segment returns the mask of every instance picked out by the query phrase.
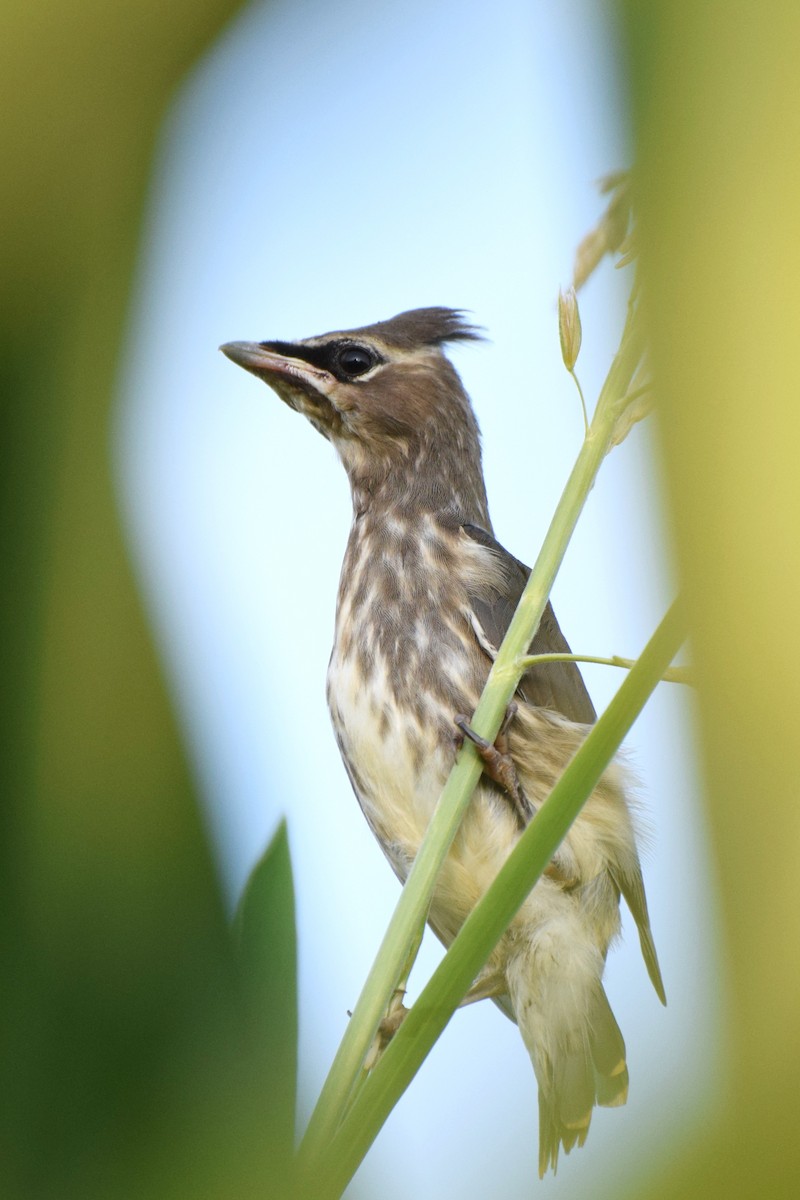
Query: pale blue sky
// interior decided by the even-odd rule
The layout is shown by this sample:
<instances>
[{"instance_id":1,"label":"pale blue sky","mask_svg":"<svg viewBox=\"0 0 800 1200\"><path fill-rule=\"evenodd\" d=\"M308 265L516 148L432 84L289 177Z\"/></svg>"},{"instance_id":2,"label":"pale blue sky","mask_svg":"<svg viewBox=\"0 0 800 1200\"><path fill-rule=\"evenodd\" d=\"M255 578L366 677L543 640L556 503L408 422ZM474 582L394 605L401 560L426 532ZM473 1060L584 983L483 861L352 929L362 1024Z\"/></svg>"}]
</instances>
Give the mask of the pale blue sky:
<instances>
[{"instance_id":1,"label":"pale blue sky","mask_svg":"<svg viewBox=\"0 0 800 1200\"><path fill-rule=\"evenodd\" d=\"M233 898L282 814L288 817L298 895L301 975L301 1081L307 1105L319 1086L394 904L399 887L363 821L338 758L323 697L338 573L351 515L346 480L330 446L265 388L216 352L223 340L300 337L382 319L407 308L440 303L469 309L492 341L453 352L483 426L488 491L497 535L516 555L531 562L578 448L582 427L577 395L560 362L555 309L557 289L569 281L574 247L601 211L593 180L629 161L613 38L600 6L585 0L539 3L438 0L387 7L356 1L285 0L245 11L186 82L164 130L149 209L120 403L117 448L134 552L192 754L228 891ZM663 1011L650 988L631 929L608 963L607 988L628 1044L631 1086L627 1109L596 1113L587 1147L562 1162L557 1179L536 1183L536 1087L518 1032L489 1004L457 1015L358 1176L366 1194L386 1199L549 1195L616 1194L649 1157L670 1154L669 1136L696 1120L685 1093L710 1073L717 1008L712 920L701 878L707 869L686 697L664 685L628 739L649 831L645 876L670 1005ZM672 598L650 433L640 429L606 464L554 591L555 609L574 650L635 656ZM624 281L609 265L582 297L584 344L578 368L587 396L596 395L619 333ZM600 708L621 680L611 669L587 668L586 678ZM415 978L426 977L441 950L427 938Z\"/></svg>"}]
</instances>

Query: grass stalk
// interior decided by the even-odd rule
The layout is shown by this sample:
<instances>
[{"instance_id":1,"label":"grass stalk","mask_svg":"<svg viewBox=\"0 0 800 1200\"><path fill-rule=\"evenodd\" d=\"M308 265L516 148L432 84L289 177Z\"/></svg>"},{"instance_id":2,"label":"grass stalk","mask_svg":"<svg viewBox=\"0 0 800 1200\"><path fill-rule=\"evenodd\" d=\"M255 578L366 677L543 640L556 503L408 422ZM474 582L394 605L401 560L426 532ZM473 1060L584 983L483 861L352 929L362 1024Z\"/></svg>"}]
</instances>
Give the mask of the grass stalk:
<instances>
[{"instance_id":1,"label":"grass stalk","mask_svg":"<svg viewBox=\"0 0 800 1200\"><path fill-rule=\"evenodd\" d=\"M637 660L615 655L611 656L599 656L554 652L526 656L521 660L521 664L525 670L537 665L556 662L570 662L609 666L630 670ZM662 677L662 681L680 683L690 685L694 683L694 673L690 667L682 666L674 666L667 668Z\"/></svg>"}]
</instances>

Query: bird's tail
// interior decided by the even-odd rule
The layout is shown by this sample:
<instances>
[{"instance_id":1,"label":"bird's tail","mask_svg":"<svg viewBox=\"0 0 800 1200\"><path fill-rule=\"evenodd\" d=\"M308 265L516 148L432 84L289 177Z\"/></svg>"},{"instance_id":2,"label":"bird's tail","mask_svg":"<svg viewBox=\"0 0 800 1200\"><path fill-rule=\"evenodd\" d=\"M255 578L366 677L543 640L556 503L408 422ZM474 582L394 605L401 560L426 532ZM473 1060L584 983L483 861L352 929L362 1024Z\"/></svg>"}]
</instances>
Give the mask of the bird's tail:
<instances>
[{"instance_id":1,"label":"bird's tail","mask_svg":"<svg viewBox=\"0 0 800 1200\"><path fill-rule=\"evenodd\" d=\"M628 1090L628 1078L624 1041L601 984L589 1015L589 1027L585 1036L572 1045L564 1045L537 1073L539 1084L539 1174L541 1178L551 1166L555 1173L561 1146L567 1154L575 1145L582 1146L587 1138L594 1105L617 1106L625 1104Z\"/></svg>"},{"instance_id":2,"label":"bird's tail","mask_svg":"<svg viewBox=\"0 0 800 1200\"><path fill-rule=\"evenodd\" d=\"M601 964L592 964L587 954L583 964L588 971L552 972L508 971L511 998L520 1029L532 1059L539 1087L539 1174L542 1178L549 1168L556 1170L560 1148L567 1154L575 1145L582 1146L586 1142L594 1106L622 1106L627 1100L628 1076L624 1041L599 978Z\"/></svg>"}]
</instances>

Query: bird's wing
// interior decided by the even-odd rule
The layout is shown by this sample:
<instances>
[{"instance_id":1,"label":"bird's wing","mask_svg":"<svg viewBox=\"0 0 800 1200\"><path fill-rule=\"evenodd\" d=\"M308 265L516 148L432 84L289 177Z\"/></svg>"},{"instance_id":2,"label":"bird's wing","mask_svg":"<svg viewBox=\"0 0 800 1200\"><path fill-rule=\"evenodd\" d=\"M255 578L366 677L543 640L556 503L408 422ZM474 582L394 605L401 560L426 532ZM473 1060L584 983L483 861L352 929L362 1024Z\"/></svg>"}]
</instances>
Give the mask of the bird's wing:
<instances>
[{"instance_id":1,"label":"bird's wing","mask_svg":"<svg viewBox=\"0 0 800 1200\"><path fill-rule=\"evenodd\" d=\"M489 645L484 649L496 651L504 637L530 573L529 569L505 550L490 533L478 526L466 524L461 527L467 536L491 551L502 571L494 575L502 581L498 584L479 583L470 597L473 613ZM577 665L571 661L540 665L529 669L521 679L519 691L528 703L560 712L570 720L585 724L594 723L596 714ZM627 904L637 925L642 952L650 979L662 1003L666 1004L665 991L652 935L641 869L638 862L624 872L614 871L614 882ZM529 649L530 654L570 652L549 602Z\"/></svg>"},{"instance_id":2,"label":"bird's wing","mask_svg":"<svg viewBox=\"0 0 800 1200\"><path fill-rule=\"evenodd\" d=\"M647 903L641 870L637 861L633 869L629 869L624 873L617 871L613 872L613 879L625 900L637 925L642 953L650 979L662 1004L666 1005L666 995L650 924Z\"/></svg>"},{"instance_id":3,"label":"bird's wing","mask_svg":"<svg viewBox=\"0 0 800 1200\"><path fill-rule=\"evenodd\" d=\"M474 615L491 649L497 651L503 639L527 582L530 570L506 550L489 532L473 524L464 524L462 528L467 536L490 552L500 571L494 573L496 582L476 584L469 597ZM555 710L576 723L591 724L596 720L596 713L577 665L572 662L555 662L529 668L520 682L519 692L530 705ZM570 648L562 634L549 601L543 613L539 627L529 647L529 654L570 653Z\"/></svg>"}]
</instances>

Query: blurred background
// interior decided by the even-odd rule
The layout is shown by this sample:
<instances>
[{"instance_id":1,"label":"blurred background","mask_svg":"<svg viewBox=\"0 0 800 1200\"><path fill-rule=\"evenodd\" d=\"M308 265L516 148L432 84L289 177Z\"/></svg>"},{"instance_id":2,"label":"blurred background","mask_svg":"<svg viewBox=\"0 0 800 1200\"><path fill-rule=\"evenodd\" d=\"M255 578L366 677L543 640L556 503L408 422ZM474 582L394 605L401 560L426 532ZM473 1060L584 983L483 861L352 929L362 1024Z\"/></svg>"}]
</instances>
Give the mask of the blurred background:
<instances>
[{"instance_id":1,"label":"blurred background","mask_svg":"<svg viewBox=\"0 0 800 1200\"><path fill-rule=\"evenodd\" d=\"M398 894L396 882L358 812L330 733L323 692L338 574L350 517L346 480L329 446L270 393L216 353L222 340L300 337L386 318L405 308L437 303L467 308L491 340L453 354L483 426L488 491L497 535L519 557L532 561L581 439L580 404L560 361L554 304L580 238L601 214L596 178L637 161L645 283L662 411L607 461L558 581L553 603L575 651L636 656L680 583L689 598L698 697L663 684L628 740L648 835L644 870L670 1005L664 1012L651 992L630 929L608 964L608 990L627 1040L632 1081L628 1107L596 1115L587 1147L538 1184L534 1077L516 1030L487 1004L457 1014L352 1184L352 1196L587 1194L797 1194L794 1079L798 1055L796 719L798 485L791 329L796 321L798 87L788 54L800 31L793 6L773 3L767 22L752 7L653 3L646 14L590 2L370 6L358 0L155 6L144 0L108 9L96 4L7 6L5 52L3 342L4 702L2 780L2 1170L9 1196L278 1195L292 1092L275 1039L292 1044L294 913L282 841L275 852L275 921L264 933L282 967L267 1023L255 1017L234 963L228 922L249 871L286 815L296 902L300 1121L307 1117ZM606 265L581 295L584 346L577 368L588 398L596 395L617 343L628 278ZM599 708L620 681L609 669L585 669ZM441 954L430 938L412 978L412 996Z\"/></svg>"}]
</instances>

